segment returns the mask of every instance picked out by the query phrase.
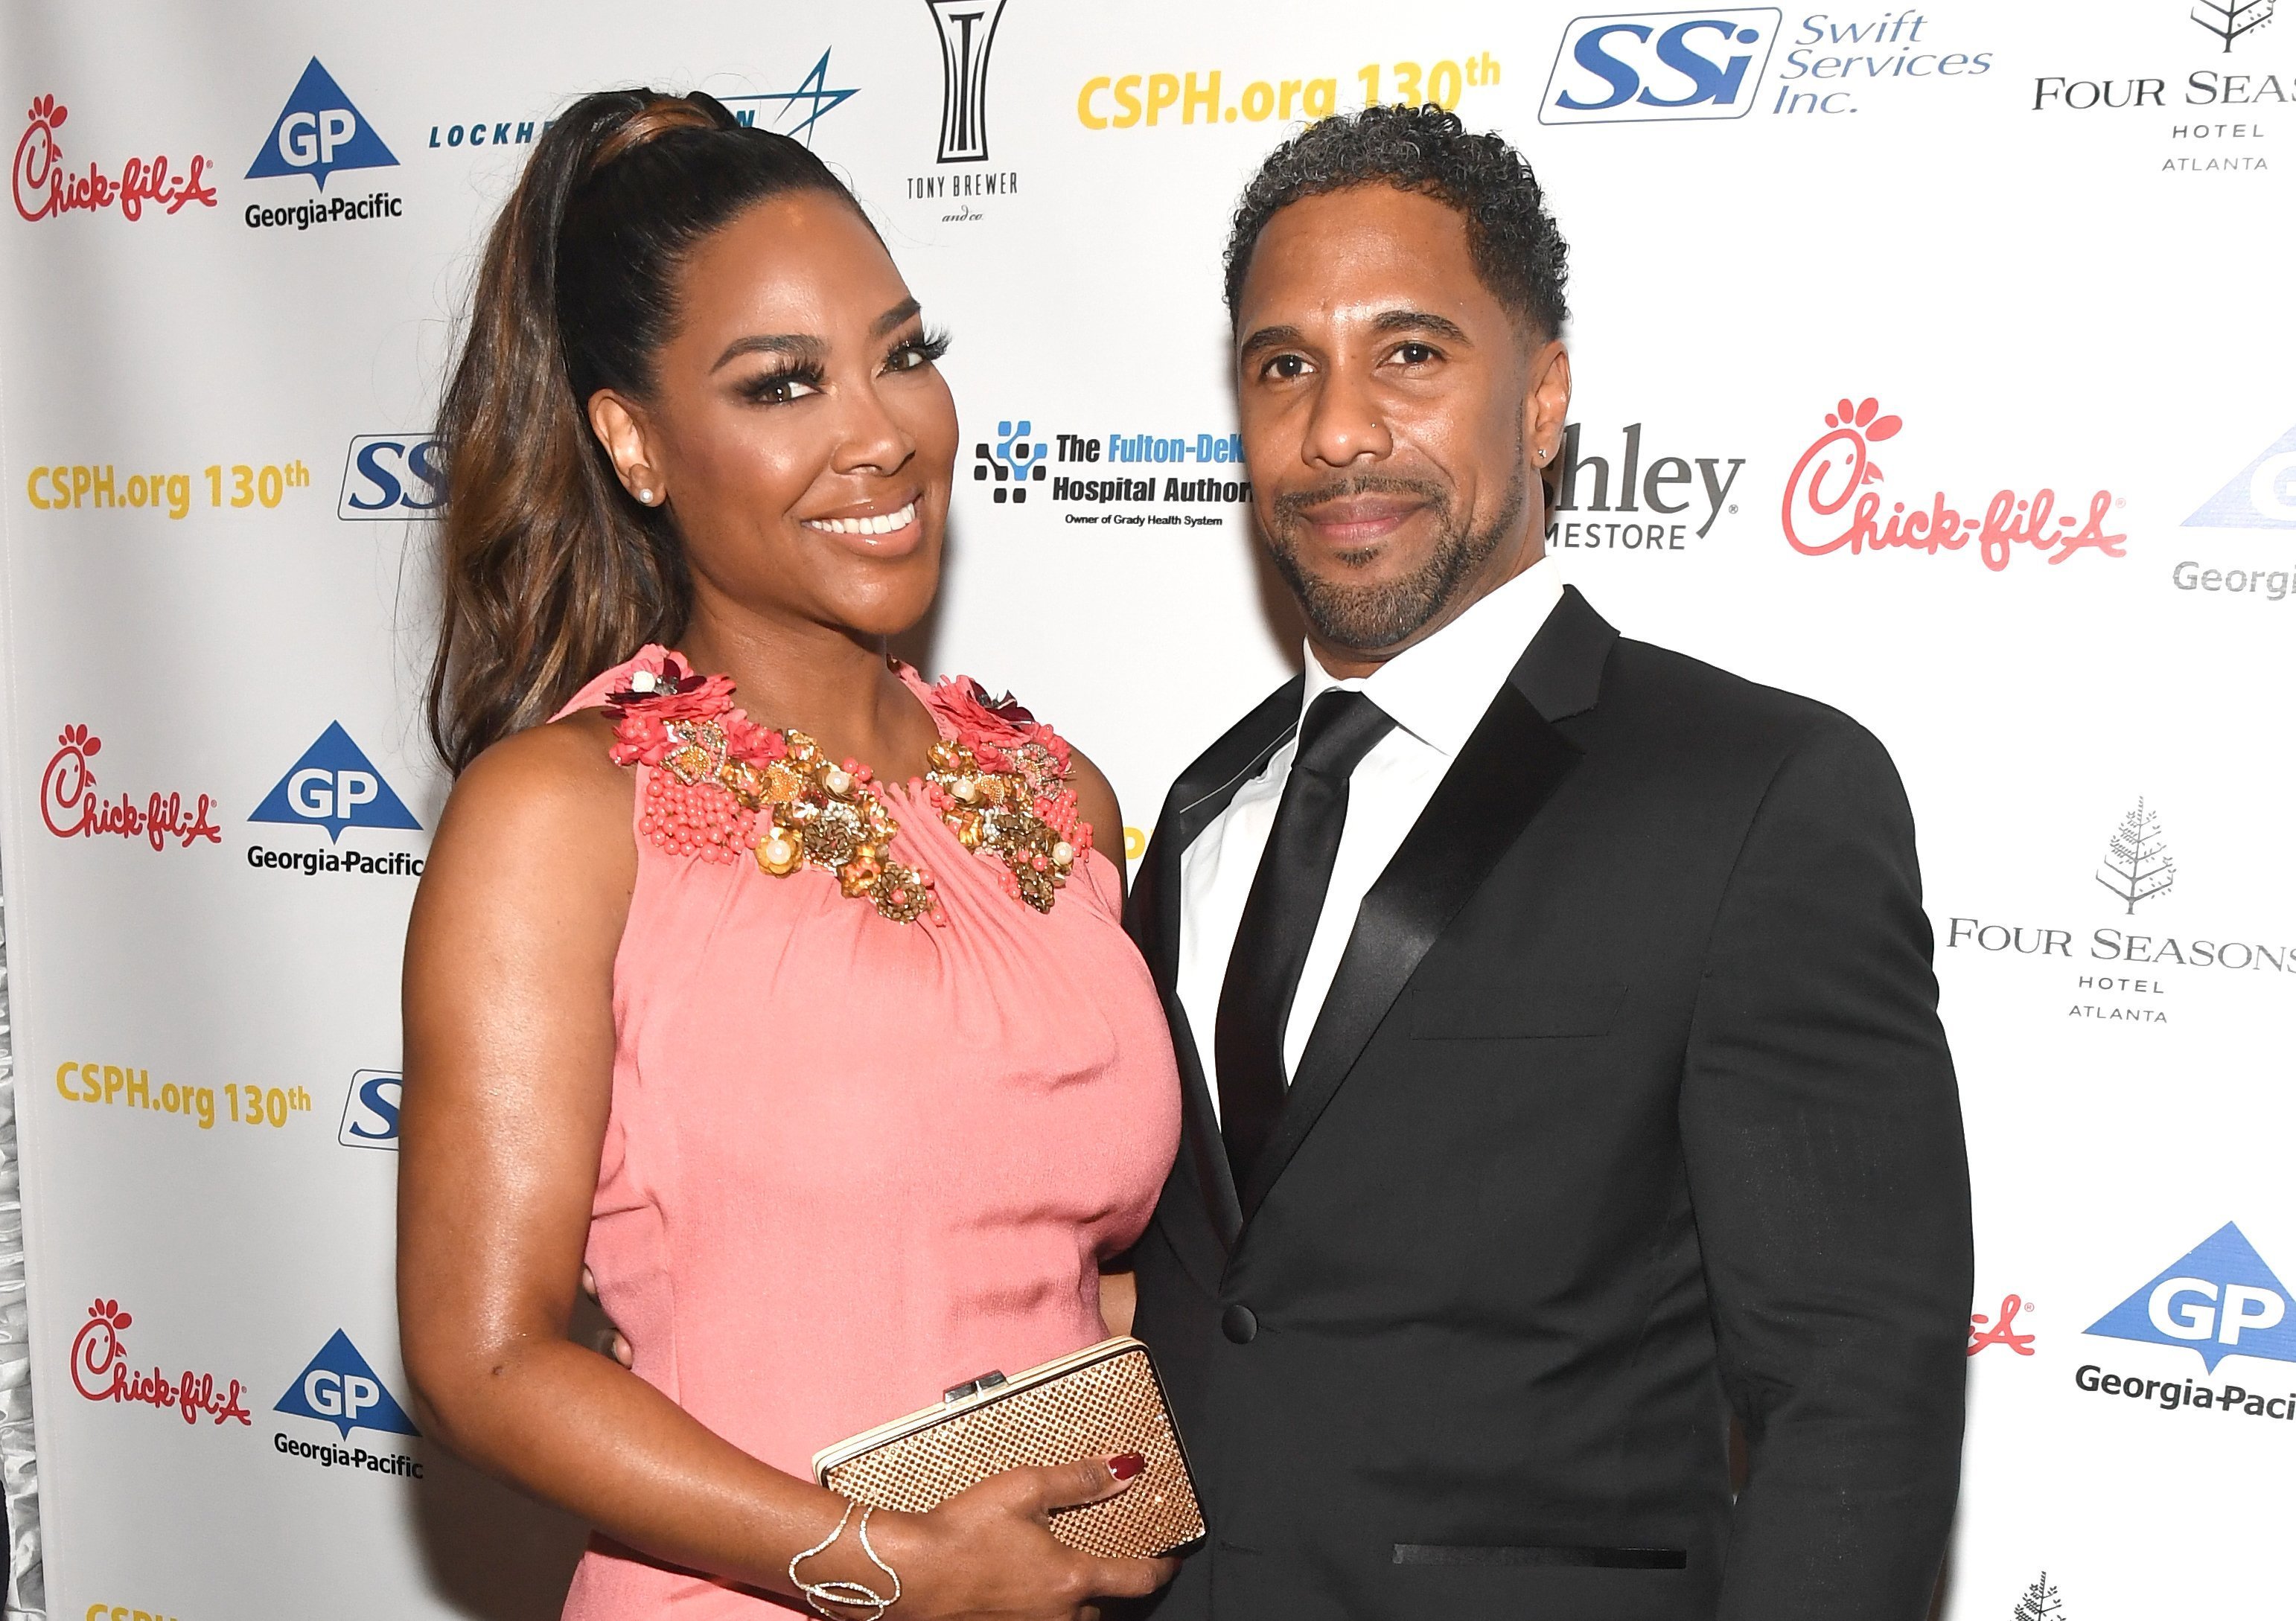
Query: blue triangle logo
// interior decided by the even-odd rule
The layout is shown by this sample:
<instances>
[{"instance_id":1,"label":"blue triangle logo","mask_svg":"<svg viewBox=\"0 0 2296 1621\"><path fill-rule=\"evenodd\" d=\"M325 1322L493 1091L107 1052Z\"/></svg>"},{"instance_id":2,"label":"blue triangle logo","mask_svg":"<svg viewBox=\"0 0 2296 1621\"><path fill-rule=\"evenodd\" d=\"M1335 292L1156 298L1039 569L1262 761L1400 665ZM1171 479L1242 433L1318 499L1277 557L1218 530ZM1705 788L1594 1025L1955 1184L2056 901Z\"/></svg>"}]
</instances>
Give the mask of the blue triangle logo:
<instances>
[{"instance_id":1,"label":"blue triangle logo","mask_svg":"<svg viewBox=\"0 0 2296 1621\"><path fill-rule=\"evenodd\" d=\"M2185 521L2182 527L2296 530L2296 427L2292 427Z\"/></svg>"},{"instance_id":2,"label":"blue triangle logo","mask_svg":"<svg viewBox=\"0 0 2296 1621\"><path fill-rule=\"evenodd\" d=\"M2227 1224L2087 1330L2087 1334L2192 1348L2212 1374L2221 1359L2233 1355L2296 1363L2296 1318L2289 1312L2289 1293L2234 1224Z\"/></svg>"},{"instance_id":3,"label":"blue triangle logo","mask_svg":"<svg viewBox=\"0 0 2296 1621\"><path fill-rule=\"evenodd\" d=\"M305 174L310 176L323 192L328 176L336 170L398 166L398 160L315 56L300 78L246 176L250 179Z\"/></svg>"},{"instance_id":4,"label":"blue triangle logo","mask_svg":"<svg viewBox=\"0 0 2296 1621\"><path fill-rule=\"evenodd\" d=\"M275 1411L333 1423L346 1441L352 1428L409 1436L421 1435L398 1402L343 1331L337 1330L275 1407Z\"/></svg>"},{"instance_id":5,"label":"blue triangle logo","mask_svg":"<svg viewBox=\"0 0 2296 1621\"><path fill-rule=\"evenodd\" d=\"M332 841L348 826L420 830L422 825L339 723L332 723L272 790L248 820L325 827Z\"/></svg>"}]
</instances>

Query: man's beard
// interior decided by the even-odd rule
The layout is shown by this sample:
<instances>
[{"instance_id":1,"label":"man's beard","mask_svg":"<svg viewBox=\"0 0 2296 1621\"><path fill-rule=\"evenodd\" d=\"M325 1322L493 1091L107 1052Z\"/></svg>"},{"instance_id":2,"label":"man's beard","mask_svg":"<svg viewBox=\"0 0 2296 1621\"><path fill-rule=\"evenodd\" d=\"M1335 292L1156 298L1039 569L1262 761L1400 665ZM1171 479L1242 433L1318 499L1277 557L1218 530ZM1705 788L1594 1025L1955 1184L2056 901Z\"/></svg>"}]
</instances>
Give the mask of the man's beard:
<instances>
[{"instance_id":1,"label":"man's beard","mask_svg":"<svg viewBox=\"0 0 2296 1621\"><path fill-rule=\"evenodd\" d=\"M1412 637L1448 608L1464 585L1479 572L1519 520L1527 498L1526 459L1518 456L1501 509L1481 532L1470 531L1455 514L1450 490L1432 482L1373 473L1358 474L1313 490L1276 495L1269 528L1269 548L1274 565L1292 589L1317 637L1338 647L1368 651L1394 646ZM1356 586L1310 575L1297 561L1296 535L1304 509L1339 498L1375 492L1407 495L1422 499L1439 524L1439 539L1426 561L1400 580ZM1366 551L1336 554L1342 568L1361 566L1375 553Z\"/></svg>"}]
</instances>

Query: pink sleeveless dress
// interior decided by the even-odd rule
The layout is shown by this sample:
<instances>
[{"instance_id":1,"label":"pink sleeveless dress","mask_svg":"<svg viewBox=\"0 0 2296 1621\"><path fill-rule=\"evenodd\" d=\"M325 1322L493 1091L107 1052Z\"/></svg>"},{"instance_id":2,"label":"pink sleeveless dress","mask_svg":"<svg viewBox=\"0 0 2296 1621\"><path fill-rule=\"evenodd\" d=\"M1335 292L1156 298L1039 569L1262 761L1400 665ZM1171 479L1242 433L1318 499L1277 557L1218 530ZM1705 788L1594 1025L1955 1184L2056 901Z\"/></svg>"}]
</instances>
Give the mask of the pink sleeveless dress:
<instances>
[{"instance_id":1,"label":"pink sleeveless dress","mask_svg":"<svg viewBox=\"0 0 2296 1621\"><path fill-rule=\"evenodd\" d=\"M940 921L894 921L816 866L774 876L746 851L732 861L677 853L645 836L650 779L668 766L634 767L638 870L613 978L617 1047L611 1103L586 1254L605 1309L633 1346L637 1373L734 1446L803 1479L821 1447L937 1400L944 1388L992 1369L1019 1371L1101 1339L1096 1266L1143 1232L1177 1144L1178 1087L1168 1034L1148 971L1120 927L1121 878L1097 851L1080 854L1047 913L1023 904L1004 864L961 843L920 783L874 785L898 828L888 858L930 872ZM783 1601L660 1565L595 1538L576 1573L563 1614L582 1621L786 1616ZM968 681L931 686L902 670L947 741L1011 725ZM589 684L566 711L603 704L667 655L654 646Z\"/></svg>"}]
</instances>

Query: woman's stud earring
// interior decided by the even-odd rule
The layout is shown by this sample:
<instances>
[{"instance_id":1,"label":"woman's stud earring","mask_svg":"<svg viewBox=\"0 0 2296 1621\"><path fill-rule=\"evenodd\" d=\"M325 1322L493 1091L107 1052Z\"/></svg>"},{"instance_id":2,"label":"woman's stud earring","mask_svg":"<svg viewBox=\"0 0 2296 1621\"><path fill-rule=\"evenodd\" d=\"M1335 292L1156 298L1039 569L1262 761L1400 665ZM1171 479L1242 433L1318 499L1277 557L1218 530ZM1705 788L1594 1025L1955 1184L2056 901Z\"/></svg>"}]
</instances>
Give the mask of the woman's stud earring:
<instances>
[{"instance_id":1,"label":"woman's stud earring","mask_svg":"<svg viewBox=\"0 0 2296 1621\"><path fill-rule=\"evenodd\" d=\"M642 487L636 492L637 499L643 503L650 505L653 503L655 499L654 492L651 488Z\"/></svg>"}]
</instances>

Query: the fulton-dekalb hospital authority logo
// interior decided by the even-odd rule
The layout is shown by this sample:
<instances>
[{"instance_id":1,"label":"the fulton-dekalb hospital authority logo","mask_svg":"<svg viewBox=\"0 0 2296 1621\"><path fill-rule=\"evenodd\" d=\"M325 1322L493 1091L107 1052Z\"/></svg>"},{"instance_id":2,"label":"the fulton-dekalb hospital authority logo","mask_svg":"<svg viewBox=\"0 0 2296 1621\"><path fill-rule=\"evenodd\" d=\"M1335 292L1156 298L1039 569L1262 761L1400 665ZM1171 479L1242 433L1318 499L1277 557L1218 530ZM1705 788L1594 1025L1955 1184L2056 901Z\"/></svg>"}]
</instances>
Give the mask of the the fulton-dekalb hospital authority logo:
<instances>
[{"instance_id":1,"label":"the fulton-dekalb hospital authority logo","mask_svg":"<svg viewBox=\"0 0 2296 1621\"><path fill-rule=\"evenodd\" d=\"M1825 429L1805 451L1789 476L1780 508L1784 537L1794 551L1809 557L1902 550L1934 555L1972 548L1989 571L2005 570L2020 546L2058 566L2085 550L2120 559L2128 536L2106 528L2120 500L2101 487L2073 510L2059 512L2056 491L2046 486L2027 495L2005 487L1988 498L1980 514L1964 511L1940 490L1925 501L1892 500L1884 515L1883 471L1872 448L1896 437L1906 426L1897 415L1882 413L1874 397L1854 404L1846 397L1824 417Z\"/></svg>"},{"instance_id":2,"label":"the fulton-dekalb hospital authority logo","mask_svg":"<svg viewBox=\"0 0 2296 1621\"><path fill-rule=\"evenodd\" d=\"M2288 1290L2237 1225L2228 1222L2108 1312L2087 1330L2089 1336L2194 1351L2211 1377L2228 1356L2296 1363L2296 1321L2291 1321ZM2087 1393L2150 1403L2169 1411L2206 1411L2296 1423L2296 1391L2251 1390L2240 1383L2214 1387L2187 1377L2165 1376L2158 1363L2139 1372L2085 1363L2076 1371L2075 1386Z\"/></svg>"},{"instance_id":3,"label":"the fulton-dekalb hospital authority logo","mask_svg":"<svg viewBox=\"0 0 2296 1621\"><path fill-rule=\"evenodd\" d=\"M1034 495L1054 503L1080 504L1088 510L1064 514L1066 523L1196 526L1226 524L1225 513L1129 510L1140 508L1225 506L1249 502L1251 489L1243 471L1241 437L1234 432L1164 433L1150 430L1082 434L1041 429L1031 417L999 419L995 439L977 442L972 463L974 481L990 486L994 503L1026 503Z\"/></svg>"}]
</instances>

